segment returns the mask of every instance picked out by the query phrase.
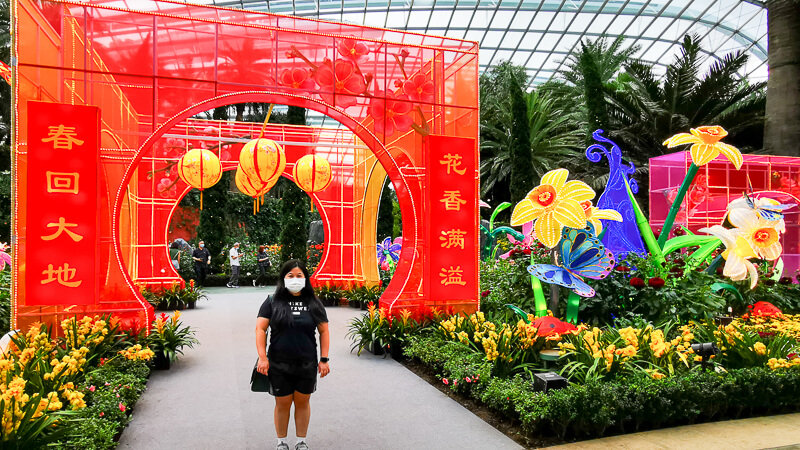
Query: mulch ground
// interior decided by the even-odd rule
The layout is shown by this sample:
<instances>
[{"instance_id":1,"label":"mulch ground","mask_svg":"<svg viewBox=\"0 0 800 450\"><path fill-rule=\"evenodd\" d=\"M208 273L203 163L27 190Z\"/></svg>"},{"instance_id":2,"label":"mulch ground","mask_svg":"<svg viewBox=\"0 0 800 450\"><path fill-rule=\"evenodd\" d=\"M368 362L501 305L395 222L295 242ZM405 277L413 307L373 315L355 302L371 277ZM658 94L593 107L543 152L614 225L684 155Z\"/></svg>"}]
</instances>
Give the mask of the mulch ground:
<instances>
[{"instance_id":1,"label":"mulch ground","mask_svg":"<svg viewBox=\"0 0 800 450\"><path fill-rule=\"evenodd\" d=\"M520 422L501 415L484 404L470 397L453 392L450 388L443 384L438 376L427 366L413 359L405 359L400 361L401 364L444 394L457 402L490 425L524 447L529 449L547 447L571 442L554 437L544 436L530 436L524 432Z\"/></svg>"}]
</instances>

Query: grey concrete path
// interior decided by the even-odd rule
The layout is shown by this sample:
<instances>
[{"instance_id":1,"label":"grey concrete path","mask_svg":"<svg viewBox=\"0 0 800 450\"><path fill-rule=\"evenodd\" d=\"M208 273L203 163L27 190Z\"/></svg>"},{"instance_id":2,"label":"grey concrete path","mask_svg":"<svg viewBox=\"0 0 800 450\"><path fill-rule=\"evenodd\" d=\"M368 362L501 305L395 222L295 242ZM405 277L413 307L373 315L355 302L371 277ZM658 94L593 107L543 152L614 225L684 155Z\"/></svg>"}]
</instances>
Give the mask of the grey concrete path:
<instances>
[{"instance_id":1,"label":"grey concrete path","mask_svg":"<svg viewBox=\"0 0 800 450\"><path fill-rule=\"evenodd\" d=\"M201 345L188 349L170 371L154 371L147 384L147 391L137 403L132 422L123 433L119 449L274 449L276 445L273 417L274 400L269 394L250 392L249 378L257 356L254 341L255 320L259 306L271 290L242 287L238 289L210 288L210 300L198 302L198 309L183 311L182 320L196 329ZM352 308L328 308L331 334L331 374L318 382L318 390L312 397L312 414L308 443L313 450L476 449L500 450L522 448L514 442L393 360L364 353L359 357L349 352L351 342L345 338L348 320L361 312ZM289 438L294 449L294 425L290 423Z\"/></svg>"}]
</instances>

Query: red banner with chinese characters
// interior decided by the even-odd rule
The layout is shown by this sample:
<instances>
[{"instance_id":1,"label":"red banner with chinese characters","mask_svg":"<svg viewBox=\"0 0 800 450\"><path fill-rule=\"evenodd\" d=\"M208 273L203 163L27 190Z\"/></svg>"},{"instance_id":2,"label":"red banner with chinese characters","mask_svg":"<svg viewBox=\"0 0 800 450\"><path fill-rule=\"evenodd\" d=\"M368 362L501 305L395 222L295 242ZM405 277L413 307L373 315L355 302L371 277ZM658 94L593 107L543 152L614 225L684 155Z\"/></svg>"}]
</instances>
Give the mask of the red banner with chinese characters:
<instances>
[{"instance_id":1,"label":"red banner with chinese characters","mask_svg":"<svg viewBox=\"0 0 800 450\"><path fill-rule=\"evenodd\" d=\"M430 288L430 299L437 303L460 304L478 302L478 257L478 207L477 160L475 139L432 135L427 138L429 142L427 169L428 205L431 220L428 228L430 251L428 257L431 277L428 281Z\"/></svg>"},{"instance_id":2,"label":"red banner with chinese characters","mask_svg":"<svg viewBox=\"0 0 800 450\"><path fill-rule=\"evenodd\" d=\"M96 107L30 101L28 106L27 193L27 249L25 257L26 269L26 306L65 305L96 304L98 288L96 270L98 199L98 174L100 131L100 110Z\"/></svg>"}]
</instances>

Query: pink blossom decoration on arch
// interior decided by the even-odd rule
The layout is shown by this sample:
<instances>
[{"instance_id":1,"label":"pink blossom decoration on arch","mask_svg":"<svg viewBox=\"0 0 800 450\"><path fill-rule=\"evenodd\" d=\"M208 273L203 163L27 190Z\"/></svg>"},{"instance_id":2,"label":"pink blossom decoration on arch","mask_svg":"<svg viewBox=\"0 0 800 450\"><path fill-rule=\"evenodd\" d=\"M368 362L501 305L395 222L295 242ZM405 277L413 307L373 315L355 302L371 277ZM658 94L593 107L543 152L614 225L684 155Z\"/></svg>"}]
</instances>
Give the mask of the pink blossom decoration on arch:
<instances>
[{"instance_id":1,"label":"pink blossom decoration on arch","mask_svg":"<svg viewBox=\"0 0 800 450\"><path fill-rule=\"evenodd\" d=\"M385 136L390 136L397 132L404 132L409 130L413 124L413 119L410 115L413 106L407 95L403 94L396 97L392 91L387 91L385 101L380 93L372 99L369 109L370 116L374 119L374 129L376 133L381 133L385 132Z\"/></svg>"},{"instance_id":2,"label":"pink blossom decoration on arch","mask_svg":"<svg viewBox=\"0 0 800 450\"><path fill-rule=\"evenodd\" d=\"M280 84L294 89L305 90L311 90L315 88L315 83L308 70L297 68L293 68L291 69L284 69L280 76Z\"/></svg>"},{"instance_id":3,"label":"pink blossom decoration on arch","mask_svg":"<svg viewBox=\"0 0 800 450\"><path fill-rule=\"evenodd\" d=\"M403 92L412 100L416 102L431 103L434 99L434 83L423 74L416 74L403 82Z\"/></svg>"},{"instance_id":4,"label":"pink blossom decoration on arch","mask_svg":"<svg viewBox=\"0 0 800 450\"><path fill-rule=\"evenodd\" d=\"M352 61L357 62L364 60L366 60L370 50L367 45L352 38L346 38L337 44L337 49L340 55L345 58Z\"/></svg>"},{"instance_id":5,"label":"pink blossom decoration on arch","mask_svg":"<svg viewBox=\"0 0 800 450\"><path fill-rule=\"evenodd\" d=\"M330 104L341 108L345 108L356 104L355 96L363 94L366 88L366 83L363 77L358 71L355 65L352 61L341 59L337 59L334 63L327 59L314 71L314 79L321 89L328 91L319 93L323 100Z\"/></svg>"}]
</instances>

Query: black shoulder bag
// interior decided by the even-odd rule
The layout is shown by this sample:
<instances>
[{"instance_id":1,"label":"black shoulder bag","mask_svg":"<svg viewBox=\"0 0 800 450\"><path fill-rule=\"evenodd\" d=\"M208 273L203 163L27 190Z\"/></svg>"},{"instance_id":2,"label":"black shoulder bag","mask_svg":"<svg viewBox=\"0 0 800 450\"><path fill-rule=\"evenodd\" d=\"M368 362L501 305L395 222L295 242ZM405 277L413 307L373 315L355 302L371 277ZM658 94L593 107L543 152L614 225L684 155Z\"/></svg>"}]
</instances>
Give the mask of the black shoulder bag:
<instances>
[{"instance_id":1,"label":"black shoulder bag","mask_svg":"<svg viewBox=\"0 0 800 450\"><path fill-rule=\"evenodd\" d=\"M271 392L271 387L268 375L263 374L258 372L257 368L258 364L258 358L252 371L250 383L251 385L251 391L256 392Z\"/></svg>"}]
</instances>

